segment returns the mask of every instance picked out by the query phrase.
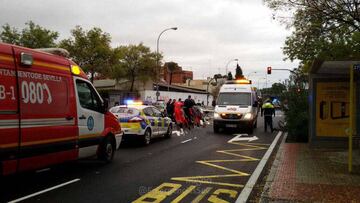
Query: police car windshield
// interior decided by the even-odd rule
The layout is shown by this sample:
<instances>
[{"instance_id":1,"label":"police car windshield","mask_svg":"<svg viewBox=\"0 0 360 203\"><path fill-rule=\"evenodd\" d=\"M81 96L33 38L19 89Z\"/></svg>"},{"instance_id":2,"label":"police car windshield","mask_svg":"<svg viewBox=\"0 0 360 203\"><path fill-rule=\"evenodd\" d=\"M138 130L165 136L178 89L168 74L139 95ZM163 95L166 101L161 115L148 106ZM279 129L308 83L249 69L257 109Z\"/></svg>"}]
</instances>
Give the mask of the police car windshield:
<instances>
[{"instance_id":1,"label":"police car windshield","mask_svg":"<svg viewBox=\"0 0 360 203\"><path fill-rule=\"evenodd\" d=\"M247 106L251 105L251 94L249 93L220 93L218 99L218 105L247 105Z\"/></svg>"},{"instance_id":2,"label":"police car windshield","mask_svg":"<svg viewBox=\"0 0 360 203\"><path fill-rule=\"evenodd\" d=\"M140 111L134 108L122 107L118 107L120 108L114 108L110 110L110 112L115 113L122 114L128 116L135 116L139 115L140 112L138 112Z\"/></svg>"}]
</instances>

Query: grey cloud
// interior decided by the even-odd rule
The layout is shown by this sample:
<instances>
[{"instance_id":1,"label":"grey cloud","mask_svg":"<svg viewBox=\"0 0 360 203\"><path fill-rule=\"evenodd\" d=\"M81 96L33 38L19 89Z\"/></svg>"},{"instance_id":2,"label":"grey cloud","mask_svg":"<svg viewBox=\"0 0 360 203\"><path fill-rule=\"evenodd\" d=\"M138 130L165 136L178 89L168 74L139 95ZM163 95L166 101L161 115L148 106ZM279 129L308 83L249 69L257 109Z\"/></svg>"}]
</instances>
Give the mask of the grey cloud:
<instances>
[{"instance_id":1,"label":"grey cloud","mask_svg":"<svg viewBox=\"0 0 360 203\"><path fill-rule=\"evenodd\" d=\"M172 60L177 62L185 68L192 68L196 78L210 76L220 71L225 72L226 62L233 58L240 58L239 62L247 71L264 69L269 64L280 68L289 67L295 67L297 63L284 62L281 47L285 38L290 33L271 19L271 11L263 5L263 0L145 0L104 0L100 1L90 0L60 0L56 1L42 0L27 1L23 0L0 0L1 5L0 12L0 24L8 23L16 27L23 27L25 22L31 20L43 26L60 32L60 37L65 38L69 37L71 29L78 25L88 29L96 26L111 34L113 46L143 43L155 50L157 36L163 29L175 26L180 28L176 31L169 31L162 36L160 43L160 49L164 56L165 61ZM287 77L286 73L273 76L276 80Z\"/></svg>"}]
</instances>

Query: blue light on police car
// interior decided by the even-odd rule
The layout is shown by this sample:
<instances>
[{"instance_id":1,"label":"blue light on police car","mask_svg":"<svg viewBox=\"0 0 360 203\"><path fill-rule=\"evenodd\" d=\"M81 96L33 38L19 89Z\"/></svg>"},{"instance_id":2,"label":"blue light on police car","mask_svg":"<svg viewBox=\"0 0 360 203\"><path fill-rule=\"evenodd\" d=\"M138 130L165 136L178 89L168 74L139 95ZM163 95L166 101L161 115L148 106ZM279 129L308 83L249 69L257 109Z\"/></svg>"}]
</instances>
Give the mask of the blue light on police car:
<instances>
[{"instance_id":1,"label":"blue light on police car","mask_svg":"<svg viewBox=\"0 0 360 203\"><path fill-rule=\"evenodd\" d=\"M134 100L125 100L125 104L129 105L134 104Z\"/></svg>"},{"instance_id":2,"label":"blue light on police car","mask_svg":"<svg viewBox=\"0 0 360 203\"><path fill-rule=\"evenodd\" d=\"M129 100L131 99L127 100L125 100L125 104L128 105L141 105L144 104L140 101Z\"/></svg>"}]
</instances>

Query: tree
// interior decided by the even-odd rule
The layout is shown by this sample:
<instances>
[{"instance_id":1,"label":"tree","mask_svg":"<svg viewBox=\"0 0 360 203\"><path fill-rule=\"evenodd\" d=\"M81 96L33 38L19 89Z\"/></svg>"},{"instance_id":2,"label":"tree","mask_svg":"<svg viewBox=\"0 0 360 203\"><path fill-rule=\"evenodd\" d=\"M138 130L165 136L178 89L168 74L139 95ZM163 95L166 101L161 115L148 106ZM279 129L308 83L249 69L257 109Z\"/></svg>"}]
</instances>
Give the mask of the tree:
<instances>
[{"instance_id":1,"label":"tree","mask_svg":"<svg viewBox=\"0 0 360 203\"><path fill-rule=\"evenodd\" d=\"M231 72L232 71L230 71L227 76L228 81L229 80L233 80L233 76Z\"/></svg>"},{"instance_id":2,"label":"tree","mask_svg":"<svg viewBox=\"0 0 360 203\"><path fill-rule=\"evenodd\" d=\"M217 83L217 80L222 78L224 77L220 74L215 74L213 77Z\"/></svg>"},{"instance_id":3,"label":"tree","mask_svg":"<svg viewBox=\"0 0 360 203\"><path fill-rule=\"evenodd\" d=\"M104 32L99 28L93 28L87 31L82 29L80 26L76 26L71 32L72 37L61 41L59 47L67 49L70 53L70 55L75 62L83 68L86 73L90 73L91 77L90 79L92 83L94 78L95 73L105 73L107 72L106 68L112 65L111 62L111 57L113 57L112 49L110 45L111 41L111 37L108 33Z\"/></svg>"},{"instance_id":4,"label":"tree","mask_svg":"<svg viewBox=\"0 0 360 203\"><path fill-rule=\"evenodd\" d=\"M215 88L212 89L211 94L212 95L214 100L216 100L218 96L220 91L221 85L216 85Z\"/></svg>"},{"instance_id":5,"label":"tree","mask_svg":"<svg viewBox=\"0 0 360 203\"><path fill-rule=\"evenodd\" d=\"M12 27L8 24L3 25L2 30L0 34L0 38L2 42L13 44L30 48L43 48L56 47L56 41L59 35L58 32L52 31L42 27L38 25L31 21L24 24L27 26L20 31L16 28Z\"/></svg>"},{"instance_id":6,"label":"tree","mask_svg":"<svg viewBox=\"0 0 360 203\"><path fill-rule=\"evenodd\" d=\"M287 92L283 93L282 98L283 103L287 103L287 108L284 109L286 125L286 128L288 132L288 139L295 141L306 142L308 141L309 116L308 109L309 108L308 91L306 88L307 81L307 77L301 69L295 69L290 76L290 80L294 82L289 84Z\"/></svg>"},{"instance_id":7,"label":"tree","mask_svg":"<svg viewBox=\"0 0 360 203\"><path fill-rule=\"evenodd\" d=\"M289 27L294 29L291 36L287 37L283 51L287 58L291 60L297 59L301 61L301 65L308 68L311 61L317 58L325 60L348 59L358 59L360 56L360 21L359 8L360 2L357 0L319 0L315 1L303 0L265 0L268 6L275 11L274 17L279 19ZM294 16L285 18L279 15L286 12L288 13L293 11Z\"/></svg>"},{"instance_id":8,"label":"tree","mask_svg":"<svg viewBox=\"0 0 360 203\"><path fill-rule=\"evenodd\" d=\"M243 74L241 67L240 67L238 63L236 69L235 79L239 79L244 77Z\"/></svg>"},{"instance_id":9,"label":"tree","mask_svg":"<svg viewBox=\"0 0 360 203\"><path fill-rule=\"evenodd\" d=\"M116 70L120 73L120 77L129 79L131 83L130 92L134 91L134 84L137 79L141 81L146 81L150 79L156 79L157 71L158 71L156 65L157 55L155 52L151 52L150 48L145 46L141 42L139 45L135 45L121 46L115 49L116 54L118 59L118 63L113 66L115 70ZM161 54L158 58L162 58Z\"/></svg>"},{"instance_id":10,"label":"tree","mask_svg":"<svg viewBox=\"0 0 360 203\"><path fill-rule=\"evenodd\" d=\"M167 68L167 69L170 73L170 78L169 82L170 86L172 84L172 80L173 72L179 68L178 64L174 62L168 62L166 63L165 63L164 67Z\"/></svg>"}]
</instances>

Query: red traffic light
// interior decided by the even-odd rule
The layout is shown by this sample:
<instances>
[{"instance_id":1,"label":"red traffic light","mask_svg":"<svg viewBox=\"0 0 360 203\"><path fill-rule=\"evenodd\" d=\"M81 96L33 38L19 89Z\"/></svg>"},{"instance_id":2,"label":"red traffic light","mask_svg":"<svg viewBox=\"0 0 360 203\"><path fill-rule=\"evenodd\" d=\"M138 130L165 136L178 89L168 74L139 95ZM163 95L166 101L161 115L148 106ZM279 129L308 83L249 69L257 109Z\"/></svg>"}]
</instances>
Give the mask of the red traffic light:
<instances>
[{"instance_id":1,"label":"red traffic light","mask_svg":"<svg viewBox=\"0 0 360 203\"><path fill-rule=\"evenodd\" d=\"M267 74L271 74L272 67L271 69L271 67L267 67Z\"/></svg>"}]
</instances>

